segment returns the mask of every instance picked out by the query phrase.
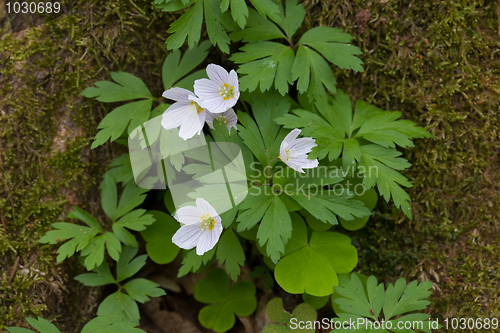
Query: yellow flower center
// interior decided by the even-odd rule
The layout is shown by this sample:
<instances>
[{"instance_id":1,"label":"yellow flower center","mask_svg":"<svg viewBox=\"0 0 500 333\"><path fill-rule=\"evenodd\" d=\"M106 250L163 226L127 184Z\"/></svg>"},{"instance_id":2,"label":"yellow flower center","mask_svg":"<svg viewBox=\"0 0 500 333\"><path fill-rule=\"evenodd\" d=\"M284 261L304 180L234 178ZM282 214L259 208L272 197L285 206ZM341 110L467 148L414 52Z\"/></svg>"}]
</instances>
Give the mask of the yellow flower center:
<instances>
[{"instance_id":1,"label":"yellow flower center","mask_svg":"<svg viewBox=\"0 0 500 333\"><path fill-rule=\"evenodd\" d=\"M215 118L215 119L220 122L222 122L227 125L228 123L228 121L226 117L222 115L219 116Z\"/></svg>"},{"instance_id":2,"label":"yellow flower center","mask_svg":"<svg viewBox=\"0 0 500 333\"><path fill-rule=\"evenodd\" d=\"M219 94L223 97L224 100L228 100L234 97L235 93L234 92L233 86L229 86L228 84L224 84L219 90Z\"/></svg>"},{"instance_id":3,"label":"yellow flower center","mask_svg":"<svg viewBox=\"0 0 500 333\"><path fill-rule=\"evenodd\" d=\"M203 112L204 108L202 108L199 104L194 101L191 101L191 106L194 106L196 108L197 114L198 114L202 112Z\"/></svg>"},{"instance_id":4,"label":"yellow flower center","mask_svg":"<svg viewBox=\"0 0 500 333\"><path fill-rule=\"evenodd\" d=\"M201 228L204 230L209 229L210 231L214 228L215 224L215 220L208 214L205 215L201 217L202 220L201 224Z\"/></svg>"},{"instance_id":5,"label":"yellow flower center","mask_svg":"<svg viewBox=\"0 0 500 333\"><path fill-rule=\"evenodd\" d=\"M289 151L288 149L285 149L286 157L286 161L289 161L290 156ZM282 159L281 155L277 156L283 161L283 157Z\"/></svg>"}]
</instances>

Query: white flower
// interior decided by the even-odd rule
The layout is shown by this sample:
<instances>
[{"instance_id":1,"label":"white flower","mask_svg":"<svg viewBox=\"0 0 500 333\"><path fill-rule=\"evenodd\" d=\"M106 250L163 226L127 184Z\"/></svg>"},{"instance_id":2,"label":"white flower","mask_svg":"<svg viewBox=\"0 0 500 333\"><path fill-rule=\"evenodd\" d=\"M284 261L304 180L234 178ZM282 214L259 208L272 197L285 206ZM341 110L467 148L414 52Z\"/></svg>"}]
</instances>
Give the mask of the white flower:
<instances>
[{"instance_id":1,"label":"white flower","mask_svg":"<svg viewBox=\"0 0 500 333\"><path fill-rule=\"evenodd\" d=\"M207 66L207 74L210 79L200 79L195 81L194 86L194 90L196 94L201 100L200 105L213 113L220 113L224 112L235 105L240 95L237 73L232 69L229 74L225 69L220 66L213 64Z\"/></svg>"},{"instance_id":2,"label":"white flower","mask_svg":"<svg viewBox=\"0 0 500 333\"><path fill-rule=\"evenodd\" d=\"M220 217L212 206L204 199L198 198L196 201L196 206L188 206L180 208L175 215L175 219L181 223L181 228L176 232L172 238L172 242L181 248L186 249L191 249L196 246L196 251L197 255L202 255L213 248L219 239L223 229Z\"/></svg>"},{"instance_id":3,"label":"white flower","mask_svg":"<svg viewBox=\"0 0 500 333\"><path fill-rule=\"evenodd\" d=\"M310 138L303 138L297 139L297 137L302 131L298 129L294 129L288 134L282 142L280 146L280 153L279 158L287 165L296 171L304 173L303 168L309 169L317 167L319 163L317 159L313 160L307 158L307 154L311 151L313 147L317 146L314 139Z\"/></svg>"},{"instance_id":4,"label":"white flower","mask_svg":"<svg viewBox=\"0 0 500 333\"><path fill-rule=\"evenodd\" d=\"M237 129L237 118L236 114L232 108L231 108L226 111L222 113L217 113L215 114L208 111L206 113L206 121L210 128L214 130L214 128L213 124L214 120L225 123L226 124L229 131L231 131L231 128Z\"/></svg>"},{"instance_id":5,"label":"white flower","mask_svg":"<svg viewBox=\"0 0 500 333\"><path fill-rule=\"evenodd\" d=\"M168 90L163 93L163 97L176 101L163 114L161 124L165 129L172 129L180 126L179 136L185 140L192 138L195 134L200 134L204 125L206 113L204 108L200 106L200 100L191 92L185 89L176 87Z\"/></svg>"}]
</instances>

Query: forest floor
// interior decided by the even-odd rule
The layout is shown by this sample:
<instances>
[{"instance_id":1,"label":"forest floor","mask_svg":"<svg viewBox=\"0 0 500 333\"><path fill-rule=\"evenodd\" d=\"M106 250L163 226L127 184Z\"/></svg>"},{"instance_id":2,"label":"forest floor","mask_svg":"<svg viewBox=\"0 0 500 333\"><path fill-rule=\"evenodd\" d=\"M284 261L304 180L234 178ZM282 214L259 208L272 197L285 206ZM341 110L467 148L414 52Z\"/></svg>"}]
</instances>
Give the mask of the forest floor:
<instances>
[{"instance_id":1,"label":"forest floor","mask_svg":"<svg viewBox=\"0 0 500 333\"><path fill-rule=\"evenodd\" d=\"M404 155L413 165L405 174L415 186L410 189L414 219L410 220L381 199L370 221L363 229L349 233L360 252L358 272L376 275L380 282L392 282L400 277L434 282L429 311L433 318L500 317L500 225L500 60L500 3L479 0L437 1L356 0L332 1L306 0L306 28L318 25L338 27L354 36L353 42L361 48L365 71L358 73L336 69L338 87L355 99L362 99L385 110L396 110L433 134L434 139L418 140ZM0 328L24 324L24 317L41 315L55 323L64 332L76 332L92 317L107 290L83 287L72 278L83 271L76 258L55 264L55 246L40 245L37 240L57 221L61 221L72 206L78 206L97 216L103 216L97 187L108 163L122 152L107 144L95 150L89 150L98 122L115 106L84 99L79 93L97 80L108 80L110 71L127 71L139 76L156 96L162 96L161 67L166 55L166 31L174 16L154 10L149 1L123 1L71 0L65 2L65 15L39 26L13 33L0 0L0 217L0 250L2 275L0 285ZM169 295L182 309L199 307L194 300L185 304L173 292ZM157 332L164 323L144 322L149 332ZM208 60L228 64L226 56L215 53ZM144 311L166 315L152 302ZM193 281L177 281L187 291Z\"/></svg>"}]
</instances>

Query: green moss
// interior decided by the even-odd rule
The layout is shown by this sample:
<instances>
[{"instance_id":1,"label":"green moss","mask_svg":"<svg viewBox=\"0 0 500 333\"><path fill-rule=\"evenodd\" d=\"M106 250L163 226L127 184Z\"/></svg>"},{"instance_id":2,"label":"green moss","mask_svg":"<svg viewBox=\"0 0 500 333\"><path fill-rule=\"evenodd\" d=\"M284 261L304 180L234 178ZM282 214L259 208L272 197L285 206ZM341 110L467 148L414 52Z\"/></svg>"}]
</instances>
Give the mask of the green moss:
<instances>
[{"instance_id":1,"label":"green moss","mask_svg":"<svg viewBox=\"0 0 500 333\"><path fill-rule=\"evenodd\" d=\"M116 105L104 105L83 98L79 94L87 86L98 80L109 79L109 71L125 70L140 76L157 96L161 93L161 65L166 55L165 38L160 34L168 24L164 14L153 9L149 1L121 2L83 1L68 1L70 13L42 26L13 35L6 29L0 31L0 180L2 191L0 197L0 215L5 218L7 234L0 224L0 251L3 275L0 284L0 327L26 325L23 317L41 315L55 322L63 331L74 332L93 315L99 302L97 289L81 288L72 278L81 271L76 258L55 265L55 246L40 245L37 241L50 227L51 223L62 220L73 204L77 205L98 216L102 216L97 188L106 165L115 155L111 145L92 151L89 147L100 119ZM19 265L10 286L8 281L18 255Z\"/></svg>"},{"instance_id":2,"label":"green moss","mask_svg":"<svg viewBox=\"0 0 500 333\"><path fill-rule=\"evenodd\" d=\"M432 316L440 319L455 317L498 317L500 294L498 286L499 252L500 163L498 159L500 122L499 112L500 96L498 77L500 66L498 48L500 44L498 6L496 2L478 1L374 1L369 4L364 1L306 1L308 27L320 24L341 28L355 36L354 43L363 49L364 74L338 70L336 74L341 88L357 99L361 99L387 110L399 110L409 119L428 129L435 136L434 140L417 140L415 148L406 150L405 155L413 165L406 174L415 184L409 191L413 201L414 217L412 222L383 202L379 205L374 217L364 229L352 234L356 239L360 253L360 271L392 281L400 276L434 281L434 290Z\"/></svg>"},{"instance_id":3,"label":"green moss","mask_svg":"<svg viewBox=\"0 0 500 333\"><path fill-rule=\"evenodd\" d=\"M500 101L499 66L500 30L497 3L473 0L421 2L417 1L330 1L308 0L305 30L318 24L339 27L355 36L354 42L363 49L364 73L336 70L339 86L356 99L361 99L387 110L401 110L405 117L425 127L435 136L434 140L417 140L415 148L406 150L405 154L413 165L406 174L415 183L411 191L415 218L410 222L390 204L379 203L373 219L360 231L351 233L360 251L360 271L390 281L402 276L411 279L430 280L435 283L432 316L438 318L487 316L498 317L500 304L498 281L500 271L498 254L500 191L500 178L498 154L500 147L498 106ZM98 216L102 215L96 188L105 165L114 155L110 145L91 152L87 146L96 131L97 122L113 107L83 99L78 93L97 80L109 78L109 71L126 70L140 76L156 96L161 94L160 66L166 54L164 43L170 17L151 8L150 1L79 1L68 3L72 13L14 39L9 33L0 39L0 175L1 179L0 214L6 218L7 235L0 235L3 274L0 286L0 327L20 324L24 316L42 314L64 326L68 332L74 331L91 314L98 302L95 289L77 287L72 278L80 269L73 259L54 266L54 247L40 245L35 242L49 227L52 222L60 220L74 203ZM7 282L17 256L21 257L20 266L10 287ZM69 311L57 306L59 300L68 305ZM79 305L78 298L90 301Z\"/></svg>"}]
</instances>

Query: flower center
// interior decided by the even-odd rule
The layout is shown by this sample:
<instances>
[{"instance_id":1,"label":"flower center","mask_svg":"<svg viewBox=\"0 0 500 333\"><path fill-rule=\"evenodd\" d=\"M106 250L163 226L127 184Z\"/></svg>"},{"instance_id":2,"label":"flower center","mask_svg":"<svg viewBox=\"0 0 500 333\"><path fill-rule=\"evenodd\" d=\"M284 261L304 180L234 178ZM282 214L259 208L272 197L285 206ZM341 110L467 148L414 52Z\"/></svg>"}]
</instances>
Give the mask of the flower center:
<instances>
[{"instance_id":1,"label":"flower center","mask_svg":"<svg viewBox=\"0 0 500 333\"><path fill-rule=\"evenodd\" d=\"M228 100L234 97L234 91L233 86L229 86L229 85L225 83L219 90L219 94L221 95L224 100Z\"/></svg>"},{"instance_id":2,"label":"flower center","mask_svg":"<svg viewBox=\"0 0 500 333\"><path fill-rule=\"evenodd\" d=\"M210 231L214 228L215 224L215 220L208 214L205 215L201 217L202 221L201 224L201 228L204 230L209 229Z\"/></svg>"},{"instance_id":3,"label":"flower center","mask_svg":"<svg viewBox=\"0 0 500 333\"><path fill-rule=\"evenodd\" d=\"M198 114L204 111L204 107L203 109L199 104L194 101L191 101L191 106L194 106L196 109L197 114Z\"/></svg>"},{"instance_id":4,"label":"flower center","mask_svg":"<svg viewBox=\"0 0 500 333\"><path fill-rule=\"evenodd\" d=\"M220 122L222 122L227 125L228 123L228 121L226 117L222 115L219 116L215 118L215 119Z\"/></svg>"},{"instance_id":5,"label":"flower center","mask_svg":"<svg viewBox=\"0 0 500 333\"><path fill-rule=\"evenodd\" d=\"M291 154L289 153L290 151L289 149L285 149L286 158L284 159L287 161L289 161ZM284 161L282 157L281 156L280 154L279 156L278 156L280 160Z\"/></svg>"}]
</instances>

